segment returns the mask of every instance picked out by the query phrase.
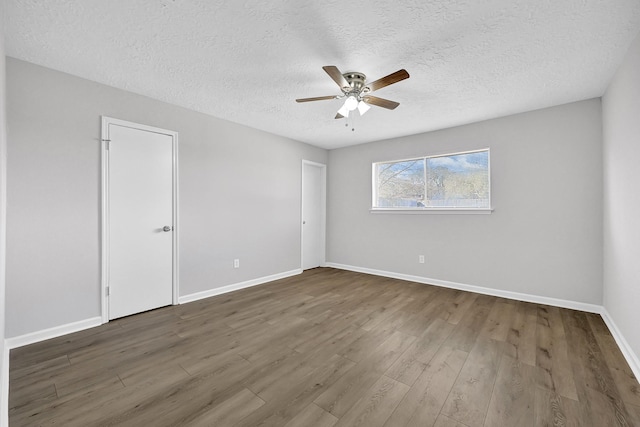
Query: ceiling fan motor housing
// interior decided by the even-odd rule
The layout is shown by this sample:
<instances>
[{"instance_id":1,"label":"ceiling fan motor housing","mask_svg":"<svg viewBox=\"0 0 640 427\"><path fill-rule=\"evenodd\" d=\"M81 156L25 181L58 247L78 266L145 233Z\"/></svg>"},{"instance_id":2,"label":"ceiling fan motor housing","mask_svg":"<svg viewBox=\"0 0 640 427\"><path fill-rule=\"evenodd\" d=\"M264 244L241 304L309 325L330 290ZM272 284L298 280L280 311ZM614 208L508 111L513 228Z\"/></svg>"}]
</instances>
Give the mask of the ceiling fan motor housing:
<instances>
[{"instance_id":1,"label":"ceiling fan motor housing","mask_svg":"<svg viewBox=\"0 0 640 427\"><path fill-rule=\"evenodd\" d=\"M342 74L343 75L351 87L343 87L342 90L345 94L355 92L356 94L365 93L369 91L367 87L365 86L366 76L365 74L358 72L347 72Z\"/></svg>"}]
</instances>

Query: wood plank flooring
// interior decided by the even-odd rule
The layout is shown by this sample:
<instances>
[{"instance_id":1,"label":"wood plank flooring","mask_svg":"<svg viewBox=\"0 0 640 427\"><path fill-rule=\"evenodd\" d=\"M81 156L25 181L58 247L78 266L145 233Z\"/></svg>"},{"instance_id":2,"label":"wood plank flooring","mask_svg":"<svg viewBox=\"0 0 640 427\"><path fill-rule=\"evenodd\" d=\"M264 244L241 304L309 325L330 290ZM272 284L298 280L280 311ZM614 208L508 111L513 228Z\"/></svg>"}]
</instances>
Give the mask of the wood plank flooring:
<instances>
[{"instance_id":1,"label":"wood plank flooring","mask_svg":"<svg viewBox=\"0 0 640 427\"><path fill-rule=\"evenodd\" d=\"M113 321L99 327L10 351L10 426L283 426L287 427L518 426L640 426L640 387L602 320L598 315L320 267L291 278L179 306L168 307Z\"/></svg>"}]
</instances>

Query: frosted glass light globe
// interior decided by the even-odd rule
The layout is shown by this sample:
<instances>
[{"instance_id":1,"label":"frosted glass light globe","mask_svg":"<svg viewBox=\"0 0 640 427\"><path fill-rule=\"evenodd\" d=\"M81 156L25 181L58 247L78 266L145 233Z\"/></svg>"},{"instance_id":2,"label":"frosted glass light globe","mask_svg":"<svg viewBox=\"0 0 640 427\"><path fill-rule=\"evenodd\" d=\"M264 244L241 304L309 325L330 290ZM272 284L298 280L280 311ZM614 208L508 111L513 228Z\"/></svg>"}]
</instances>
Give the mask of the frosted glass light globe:
<instances>
[{"instance_id":1,"label":"frosted glass light globe","mask_svg":"<svg viewBox=\"0 0 640 427\"><path fill-rule=\"evenodd\" d=\"M350 111L352 111L356 109L358 105L358 100L353 96L349 96L345 101L344 106Z\"/></svg>"}]
</instances>

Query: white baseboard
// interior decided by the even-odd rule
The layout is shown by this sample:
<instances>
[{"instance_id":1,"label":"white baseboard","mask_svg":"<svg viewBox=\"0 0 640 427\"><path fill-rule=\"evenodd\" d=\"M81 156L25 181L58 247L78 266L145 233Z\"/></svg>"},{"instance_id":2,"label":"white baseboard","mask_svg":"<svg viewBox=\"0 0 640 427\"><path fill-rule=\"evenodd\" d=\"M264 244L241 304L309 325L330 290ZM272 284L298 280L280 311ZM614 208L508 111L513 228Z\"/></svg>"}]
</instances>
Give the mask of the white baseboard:
<instances>
[{"instance_id":1,"label":"white baseboard","mask_svg":"<svg viewBox=\"0 0 640 427\"><path fill-rule=\"evenodd\" d=\"M180 304L187 303L238 290L258 285L277 280L297 275L302 273L303 269L297 269L262 277L242 282L208 290L182 296L178 300Z\"/></svg>"},{"instance_id":2,"label":"white baseboard","mask_svg":"<svg viewBox=\"0 0 640 427\"><path fill-rule=\"evenodd\" d=\"M605 307L602 307L601 316L609 329L617 344L635 376L640 382L640 360L622 334Z\"/></svg>"},{"instance_id":3,"label":"white baseboard","mask_svg":"<svg viewBox=\"0 0 640 427\"><path fill-rule=\"evenodd\" d=\"M465 291L522 301L571 309L600 314L602 310L602 306L598 305L547 297L483 287L436 279L385 271L334 263L327 263L328 267L392 278L421 283Z\"/></svg>"},{"instance_id":4,"label":"white baseboard","mask_svg":"<svg viewBox=\"0 0 640 427\"><path fill-rule=\"evenodd\" d=\"M87 319L39 331L34 332L19 336L8 338L5 340L6 346L9 350L19 347L50 339L98 326L102 324L102 317L95 317L93 318Z\"/></svg>"}]
</instances>

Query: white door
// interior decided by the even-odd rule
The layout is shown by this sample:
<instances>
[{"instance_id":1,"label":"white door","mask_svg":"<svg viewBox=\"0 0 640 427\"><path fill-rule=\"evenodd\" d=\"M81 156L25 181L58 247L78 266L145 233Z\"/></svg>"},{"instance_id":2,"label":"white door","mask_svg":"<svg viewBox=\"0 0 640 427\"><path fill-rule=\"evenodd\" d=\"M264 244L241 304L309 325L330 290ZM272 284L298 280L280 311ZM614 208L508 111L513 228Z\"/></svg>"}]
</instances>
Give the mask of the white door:
<instances>
[{"instance_id":1,"label":"white door","mask_svg":"<svg viewBox=\"0 0 640 427\"><path fill-rule=\"evenodd\" d=\"M108 266L107 285L109 320L172 304L173 300L174 240L174 184L173 176L174 154L174 136L111 122L107 124L108 128L108 197L107 209L108 227Z\"/></svg>"},{"instance_id":2,"label":"white door","mask_svg":"<svg viewBox=\"0 0 640 427\"><path fill-rule=\"evenodd\" d=\"M326 166L304 160L303 164L302 191L302 270L314 268L325 264L325 188Z\"/></svg>"}]
</instances>

